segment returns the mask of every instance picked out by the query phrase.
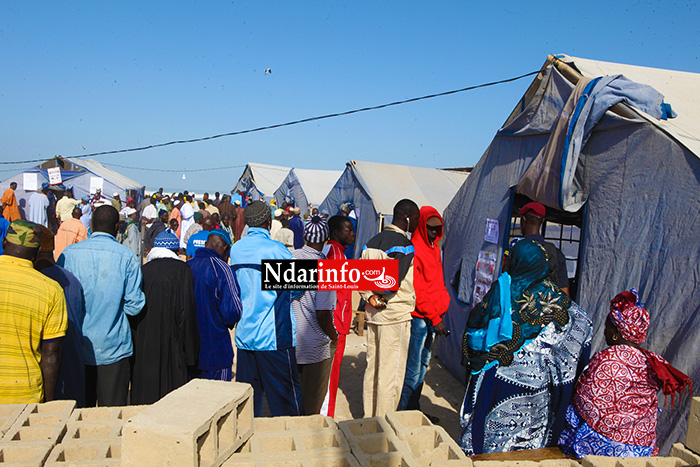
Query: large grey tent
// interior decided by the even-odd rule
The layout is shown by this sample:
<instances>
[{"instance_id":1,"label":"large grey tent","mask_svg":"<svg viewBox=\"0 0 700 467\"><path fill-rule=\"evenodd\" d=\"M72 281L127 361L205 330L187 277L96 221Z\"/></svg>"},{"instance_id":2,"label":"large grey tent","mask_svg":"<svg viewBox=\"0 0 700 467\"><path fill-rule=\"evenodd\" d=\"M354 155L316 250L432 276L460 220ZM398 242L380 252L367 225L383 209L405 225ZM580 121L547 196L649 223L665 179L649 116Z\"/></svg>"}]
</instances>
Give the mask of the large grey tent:
<instances>
[{"instance_id":1,"label":"large grey tent","mask_svg":"<svg viewBox=\"0 0 700 467\"><path fill-rule=\"evenodd\" d=\"M549 57L543 68L497 134L467 180L445 210L445 278L453 300L445 320L453 335L438 342L438 353L451 371L461 378L465 369L460 365L462 333L478 287L476 268L481 251L496 258L493 279L498 276L503 251L515 229L517 209L532 199L547 205L548 236L556 236L565 251L575 300L591 315L594 327L593 352L604 347L603 329L610 301L618 292L636 287L652 318L645 347L662 355L696 382L700 382L700 240L700 83L700 75L581 59L562 55ZM574 119L576 113L585 109L589 93L575 94L575 84L591 85L588 79L600 77L603 81L620 73L634 83L648 85L663 95L678 117L661 120L622 101L609 109L592 128L589 139L574 141L581 153L574 159L567 158L569 145L557 146L556 124ZM659 443L664 453L685 434L689 404L685 402L682 409L665 409L659 419ZM485 240L487 225L499 227L496 244ZM571 124L565 138L576 135ZM700 392L699 384L695 384L695 395ZM554 147L563 151L547 152Z\"/></svg>"},{"instance_id":2,"label":"large grey tent","mask_svg":"<svg viewBox=\"0 0 700 467\"><path fill-rule=\"evenodd\" d=\"M278 207L284 202L294 201L295 205L300 208L302 213L308 212L309 206L318 207L324 200L335 183L341 175L343 171L305 169L293 168L289 172L274 194Z\"/></svg>"},{"instance_id":3,"label":"large grey tent","mask_svg":"<svg viewBox=\"0 0 700 467\"><path fill-rule=\"evenodd\" d=\"M246 166L242 174L234 188L236 192L241 191L255 200L263 200L267 202L274 198L274 194L289 172L292 168L279 166L249 162Z\"/></svg>"},{"instance_id":4,"label":"large grey tent","mask_svg":"<svg viewBox=\"0 0 700 467\"><path fill-rule=\"evenodd\" d=\"M416 202L419 206L430 205L442 212L467 177L467 173L459 171L414 167L353 160L347 163L345 171L337 181L320 207L321 210L327 209L331 215L335 215L343 203L352 203L357 221L354 257L358 257L362 248L370 238L379 232L382 216L386 224L391 222L394 205L401 199L408 198Z\"/></svg>"},{"instance_id":5,"label":"large grey tent","mask_svg":"<svg viewBox=\"0 0 700 467\"><path fill-rule=\"evenodd\" d=\"M2 181L0 185L2 192L8 188L11 182L17 182L18 186L15 193L21 213L26 218L24 210L27 206L27 202L32 193L41 187L42 183L49 183L49 169L59 169L63 186L74 188L73 196L77 199L95 192L97 188L101 189L103 196L111 200L115 192L119 194L123 203L129 197L134 196L138 204L143 199L145 190L144 185L132 180L117 172L106 167L94 159L65 158L58 156L43 163Z\"/></svg>"}]
</instances>

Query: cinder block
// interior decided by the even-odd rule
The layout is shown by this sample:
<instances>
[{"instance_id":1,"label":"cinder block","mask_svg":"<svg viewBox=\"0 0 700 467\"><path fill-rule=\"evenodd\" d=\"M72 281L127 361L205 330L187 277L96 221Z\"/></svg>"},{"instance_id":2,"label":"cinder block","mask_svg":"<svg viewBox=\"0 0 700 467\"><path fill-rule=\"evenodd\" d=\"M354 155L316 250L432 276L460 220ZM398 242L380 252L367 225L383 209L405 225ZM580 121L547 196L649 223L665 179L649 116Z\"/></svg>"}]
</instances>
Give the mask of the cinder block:
<instances>
[{"instance_id":1,"label":"cinder block","mask_svg":"<svg viewBox=\"0 0 700 467\"><path fill-rule=\"evenodd\" d=\"M550 459L544 460L539 462L540 467L580 467L581 464L573 460L569 459Z\"/></svg>"},{"instance_id":2,"label":"cinder block","mask_svg":"<svg viewBox=\"0 0 700 467\"><path fill-rule=\"evenodd\" d=\"M103 442L82 442L84 443L64 444L60 444L54 447L46 463L46 466L86 466L121 465L118 447L115 456L115 446L109 443Z\"/></svg>"},{"instance_id":3,"label":"cinder block","mask_svg":"<svg viewBox=\"0 0 700 467\"><path fill-rule=\"evenodd\" d=\"M685 441L686 448L692 451L696 454L700 454L700 397L695 397L691 400L690 411L688 422L688 426Z\"/></svg>"},{"instance_id":4,"label":"cinder block","mask_svg":"<svg viewBox=\"0 0 700 467\"><path fill-rule=\"evenodd\" d=\"M341 431L331 428L313 430L305 430L298 432L291 430L284 430L273 432L256 432L239 450L230 457L228 461L249 462L263 460L286 459L292 462L313 457L331 455L350 454L350 448Z\"/></svg>"},{"instance_id":5,"label":"cinder block","mask_svg":"<svg viewBox=\"0 0 700 467\"><path fill-rule=\"evenodd\" d=\"M198 466L219 465L246 441L246 437L252 434L252 411L245 407L247 401L252 398L252 388L249 384L195 379L167 395L128 420L123 429L122 461L124 466L136 466L147 465L154 459L165 465L179 465ZM237 416L250 416L251 420L241 420L240 430ZM242 405L241 412L237 409Z\"/></svg>"},{"instance_id":6,"label":"cinder block","mask_svg":"<svg viewBox=\"0 0 700 467\"><path fill-rule=\"evenodd\" d=\"M684 462L679 458L674 457L649 457L647 461L646 467L682 467L688 464Z\"/></svg>"},{"instance_id":7,"label":"cinder block","mask_svg":"<svg viewBox=\"0 0 700 467\"><path fill-rule=\"evenodd\" d=\"M49 441L29 443L4 443L0 444L0 465L7 466L42 466L53 447L53 442Z\"/></svg>"},{"instance_id":8,"label":"cinder block","mask_svg":"<svg viewBox=\"0 0 700 467\"><path fill-rule=\"evenodd\" d=\"M426 426L432 426L432 424L428 418L420 411L416 410L406 411L390 412L385 415L386 420L393 429L399 438L403 440L407 439L410 430Z\"/></svg>"},{"instance_id":9,"label":"cinder block","mask_svg":"<svg viewBox=\"0 0 700 467\"><path fill-rule=\"evenodd\" d=\"M121 436L123 422L116 420L107 420L103 422L72 422L68 424L67 432L62 441L63 444L70 443L79 443L87 441L94 441L98 440L103 441L115 440Z\"/></svg>"},{"instance_id":10,"label":"cinder block","mask_svg":"<svg viewBox=\"0 0 700 467\"><path fill-rule=\"evenodd\" d=\"M670 453L670 456L679 458L688 464L692 466L700 464L700 456L687 449L682 443L677 443L672 446Z\"/></svg>"},{"instance_id":11,"label":"cinder block","mask_svg":"<svg viewBox=\"0 0 700 467\"><path fill-rule=\"evenodd\" d=\"M330 428L337 429L337 424L333 418L316 414L318 415L302 416L272 417L258 417L254 419L255 429L256 433L277 431L292 430L296 432Z\"/></svg>"},{"instance_id":12,"label":"cinder block","mask_svg":"<svg viewBox=\"0 0 700 467\"><path fill-rule=\"evenodd\" d=\"M433 462L444 461L455 461L452 463L461 464L471 462L455 442L445 431L442 427L422 424L419 418L415 416L417 428L407 428L406 424L399 427L394 419L394 430L397 426L404 437L403 440L410 449L413 456L421 466L430 466ZM414 413L422 414L422 413L414 411ZM535 465L529 467L539 467Z\"/></svg>"},{"instance_id":13,"label":"cinder block","mask_svg":"<svg viewBox=\"0 0 700 467\"><path fill-rule=\"evenodd\" d=\"M338 423L340 430L344 433L353 454L361 466L402 466L411 467L419 465L404 442L400 441L385 419L381 417L374 417L365 419L342 421Z\"/></svg>"},{"instance_id":14,"label":"cinder block","mask_svg":"<svg viewBox=\"0 0 700 467\"><path fill-rule=\"evenodd\" d=\"M10 428L16 420L26 408L27 404L0 404L0 439L1 441L4 435Z\"/></svg>"},{"instance_id":15,"label":"cinder block","mask_svg":"<svg viewBox=\"0 0 700 467\"><path fill-rule=\"evenodd\" d=\"M304 467L360 467L360 465L353 455L346 452L346 454L312 457L304 460Z\"/></svg>"},{"instance_id":16,"label":"cinder block","mask_svg":"<svg viewBox=\"0 0 700 467\"><path fill-rule=\"evenodd\" d=\"M75 405L75 401L52 401L47 403L37 404L27 404L25 408L2 438L4 443L25 442L50 441L55 444L59 441L66 431L66 423Z\"/></svg>"},{"instance_id":17,"label":"cinder block","mask_svg":"<svg viewBox=\"0 0 700 467\"><path fill-rule=\"evenodd\" d=\"M617 462L617 458L605 456L601 456L587 455L581 461L582 467L616 467Z\"/></svg>"}]
</instances>

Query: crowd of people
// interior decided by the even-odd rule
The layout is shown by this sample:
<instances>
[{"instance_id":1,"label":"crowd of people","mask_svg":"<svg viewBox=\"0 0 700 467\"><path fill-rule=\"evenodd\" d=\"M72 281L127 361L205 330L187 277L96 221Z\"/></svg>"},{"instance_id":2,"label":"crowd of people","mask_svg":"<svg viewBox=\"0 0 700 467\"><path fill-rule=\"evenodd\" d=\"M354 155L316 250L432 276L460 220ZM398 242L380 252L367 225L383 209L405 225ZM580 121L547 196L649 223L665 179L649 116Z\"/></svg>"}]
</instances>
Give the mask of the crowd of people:
<instances>
[{"instance_id":1,"label":"crowd of people","mask_svg":"<svg viewBox=\"0 0 700 467\"><path fill-rule=\"evenodd\" d=\"M129 197L123 204L117 192L109 201L100 191L76 201L69 187L57 197L46 184L29 198L25 220L17 207L13 185L3 194L0 218L0 404L71 399L80 407L150 404L193 378L246 382L254 388L254 414L260 417L264 395L272 416L324 414L334 416L346 340L354 315L351 290L262 290L262 260L352 259L356 225L350 202L343 204L333 216L314 208L304 215L292 204L252 200L239 193L197 200L188 192L166 195L162 189L140 202ZM471 308L463 337L463 360L470 378L460 415L463 430L458 442L467 454L535 449L558 444L571 455L655 456L658 390L670 396L690 389L692 382L658 355L641 347L651 320L634 289L614 297L604 332L609 348L588 359L593 328L588 314L569 297L568 280L562 254L539 234L547 211L540 203L529 203L519 211L522 234L504 253L503 271L480 303ZM363 246L360 259L392 259L398 261L398 291L361 291L367 326L367 364L363 384L364 417L381 416L394 410L420 410L420 399L435 337L451 333L442 320L452 300L444 282L441 251L444 222L438 210L404 199L394 206L392 222Z\"/></svg>"}]
</instances>

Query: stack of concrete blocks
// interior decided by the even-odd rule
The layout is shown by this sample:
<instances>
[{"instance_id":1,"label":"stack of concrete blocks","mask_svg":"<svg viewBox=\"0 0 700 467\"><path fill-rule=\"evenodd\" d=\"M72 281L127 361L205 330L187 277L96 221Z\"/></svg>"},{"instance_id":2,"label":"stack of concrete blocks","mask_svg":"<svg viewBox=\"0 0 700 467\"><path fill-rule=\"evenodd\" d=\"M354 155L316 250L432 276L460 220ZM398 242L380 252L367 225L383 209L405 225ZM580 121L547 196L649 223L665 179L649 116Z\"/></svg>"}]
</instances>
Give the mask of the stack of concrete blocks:
<instances>
[{"instance_id":1,"label":"stack of concrete blocks","mask_svg":"<svg viewBox=\"0 0 700 467\"><path fill-rule=\"evenodd\" d=\"M412 411L388 412L385 417L399 439L405 442L417 463L422 467L435 466L471 466L472 462L442 427L434 425L429 420L422 412L416 410Z\"/></svg>"},{"instance_id":2,"label":"stack of concrete blocks","mask_svg":"<svg viewBox=\"0 0 700 467\"><path fill-rule=\"evenodd\" d=\"M54 401L42 404L34 403L23 405L21 412L17 413L21 405L8 406L7 413L8 415L3 425L4 433L0 442L0 465L7 466L42 466L52 449L61 439L65 433L67 422L75 405L75 401ZM9 428L6 426L11 422ZM13 422L10 420L15 417Z\"/></svg>"},{"instance_id":3,"label":"stack of concrete blocks","mask_svg":"<svg viewBox=\"0 0 700 467\"><path fill-rule=\"evenodd\" d=\"M121 465L121 440L123 426L127 421L148 406L127 406L125 407L105 407L78 409L74 410L67 423L67 431L60 444L56 445L51 452L46 463L47 466L84 466Z\"/></svg>"},{"instance_id":4,"label":"stack of concrete blocks","mask_svg":"<svg viewBox=\"0 0 700 467\"><path fill-rule=\"evenodd\" d=\"M255 432L248 442L243 445L239 451L231 456L223 465L241 467L360 467L353 456L345 438L332 418L320 415L293 417L255 418Z\"/></svg>"},{"instance_id":5,"label":"stack of concrete blocks","mask_svg":"<svg viewBox=\"0 0 700 467\"><path fill-rule=\"evenodd\" d=\"M253 433L253 393L251 385L240 383L195 379L165 396L159 401L143 410L124 425L122 439L121 459L124 466L166 465L171 466L219 466L235 452Z\"/></svg>"}]
</instances>

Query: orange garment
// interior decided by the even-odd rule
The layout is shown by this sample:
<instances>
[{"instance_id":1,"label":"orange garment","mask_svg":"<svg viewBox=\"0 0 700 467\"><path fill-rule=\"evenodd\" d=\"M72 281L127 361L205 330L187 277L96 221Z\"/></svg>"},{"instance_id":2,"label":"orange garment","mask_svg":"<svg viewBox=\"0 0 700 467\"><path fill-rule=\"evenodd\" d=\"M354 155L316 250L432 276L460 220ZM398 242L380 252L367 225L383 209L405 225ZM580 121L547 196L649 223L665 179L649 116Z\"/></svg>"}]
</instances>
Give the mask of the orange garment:
<instances>
[{"instance_id":1,"label":"orange garment","mask_svg":"<svg viewBox=\"0 0 700 467\"><path fill-rule=\"evenodd\" d=\"M16 198L13 188L8 188L4 193L0 201L3 205L3 209L2 213L5 218L10 222L17 220L21 220L21 217Z\"/></svg>"},{"instance_id":2,"label":"orange garment","mask_svg":"<svg viewBox=\"0 0 700 467\"><path fill-rule=\"evenodd\" d=\"M171 212L170 215L169 220L176 219L178 220L178 227L175 233L179 240L180 236L181 226L182 221L180 211L177 207L174 207Z\"/></svg>"},{"instance_id":3,"label":"orange garment","mask_svg":"<svg viewBox=\"0 0 700 467\"><path fill-rule=\"evenodd\" d=\"M65 248L70 245L81 241L87 239L88 236L87 229L79 219L71 218L71 219L61 224L55 237L54 254L54 258L57 260Z\"/></svg>"}]
</instances>

